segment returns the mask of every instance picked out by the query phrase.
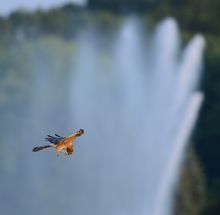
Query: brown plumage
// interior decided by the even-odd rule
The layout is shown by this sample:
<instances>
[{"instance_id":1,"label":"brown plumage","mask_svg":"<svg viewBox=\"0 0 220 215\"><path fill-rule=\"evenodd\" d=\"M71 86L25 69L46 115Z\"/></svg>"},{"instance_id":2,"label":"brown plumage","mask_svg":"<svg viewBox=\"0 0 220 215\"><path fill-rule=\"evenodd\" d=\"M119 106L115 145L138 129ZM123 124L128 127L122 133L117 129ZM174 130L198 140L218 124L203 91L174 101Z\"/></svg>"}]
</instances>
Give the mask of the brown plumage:
<instances>
[{"instance_id":1,"label":"brown plumage","mask_svg":"<svg viewBox=\"0 0 220 215\"><path fill-rule=\"evenodd\" d=\"M62 137L56 134L53 136L47 135L47 138L44 138L48 141L52 143L52 144L47 145L38 147L35 147L31 150L34 152L35 152L52 147L56 150L57 156L64 150L66 150L65 155L71 155L74 151L73 142L75 139L85 133L83 129L80 129L80 130L74 133L69 136L65 137Z\"/></svg>"}]
</instances>

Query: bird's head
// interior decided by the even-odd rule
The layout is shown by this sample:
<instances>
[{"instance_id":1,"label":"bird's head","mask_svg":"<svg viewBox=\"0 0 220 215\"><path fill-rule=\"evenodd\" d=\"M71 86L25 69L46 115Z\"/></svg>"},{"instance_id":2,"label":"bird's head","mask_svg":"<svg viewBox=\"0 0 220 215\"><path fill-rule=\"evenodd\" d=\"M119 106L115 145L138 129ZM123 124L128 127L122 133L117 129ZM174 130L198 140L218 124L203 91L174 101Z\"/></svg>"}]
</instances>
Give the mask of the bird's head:
<instances>
[{"instance_id":1,"label":"bird's head","mask_svg":"<svg viewBox=\"0 0 220 215\"><path fill-rule=\"evenodd\" d=\"M83 129L79 129L81 130L77 131L77 136L82 136L80 135L84 134L84 130Z\"/></svg>"}]
</instances>

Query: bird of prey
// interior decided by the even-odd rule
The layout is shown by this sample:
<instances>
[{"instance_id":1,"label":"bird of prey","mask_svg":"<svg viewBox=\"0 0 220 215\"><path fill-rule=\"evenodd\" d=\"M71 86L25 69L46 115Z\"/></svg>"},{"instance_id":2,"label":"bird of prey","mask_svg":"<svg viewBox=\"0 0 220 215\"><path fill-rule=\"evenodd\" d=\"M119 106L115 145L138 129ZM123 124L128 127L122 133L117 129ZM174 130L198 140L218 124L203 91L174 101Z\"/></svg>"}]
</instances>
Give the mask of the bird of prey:
<instances>
[{"instance_id":1,"label":"bird of prey","mask_svg":"<svg viewBox=\"0 0 220 215\"><path fill-rule=\"evenodd\" d=\"M73 142L75 139L85 133L83 129L81 129L76 132L72 134L71 135L66 137L62 137L57 134L54 135L56 136L46 135L48 136L44 139L50 142L51 144L43 146L35 147L31 150L34 152L35 152L46 149L52 147L56 150L57 157L63 150L66 150L65 155L71 155L73 152L74 151Z\"/></svg>"}]
</instances>

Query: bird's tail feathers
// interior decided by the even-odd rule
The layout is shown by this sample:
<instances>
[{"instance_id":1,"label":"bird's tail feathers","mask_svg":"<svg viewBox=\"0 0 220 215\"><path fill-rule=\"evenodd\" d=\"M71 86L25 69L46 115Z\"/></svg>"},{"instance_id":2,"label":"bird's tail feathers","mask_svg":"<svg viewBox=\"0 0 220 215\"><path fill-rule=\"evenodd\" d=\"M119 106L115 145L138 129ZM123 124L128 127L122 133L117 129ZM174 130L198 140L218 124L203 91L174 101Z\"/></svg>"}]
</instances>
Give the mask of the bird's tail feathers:
<instances>
[{"instance_id":1,"label":"bird's tail feathers","mask_svg":"<svg viewBox=\"0 0 220 215\"><path fill-rule=\"evenodd\" d=\"M35 152L49 148L53 146L53 144L49 144L51 145L48 145L36 147L33 148L32 151Z\"/></svg>"}]
</instances>

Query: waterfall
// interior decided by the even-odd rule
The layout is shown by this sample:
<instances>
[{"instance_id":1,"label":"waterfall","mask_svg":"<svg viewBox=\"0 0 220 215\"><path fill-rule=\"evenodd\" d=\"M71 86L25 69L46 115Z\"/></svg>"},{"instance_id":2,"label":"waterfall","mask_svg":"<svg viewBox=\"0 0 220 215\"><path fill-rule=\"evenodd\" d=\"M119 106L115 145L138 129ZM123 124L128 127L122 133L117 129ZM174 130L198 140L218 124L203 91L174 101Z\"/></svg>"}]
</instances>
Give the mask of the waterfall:
<instances>
[{"instance_id":1,"label":"waterfall","mask_svg":"<svg viewBox=\"0 0 220 215\"><path fill-rule=\"evenodd\" d=\"M112 40L103 47L103 35L89 28L81 32L78 40L77 55L74 60L74 72L70 89L70 104L72 112L72 118L75 123L85 129L86 134L80 149L78 161L83 168L77 171L78 179L83 181L79 186L80 204L73 206L77 214L137 215L168 215L172 213L172 198L178 178L184 153L196 120L202 102L203 96L199 89L199 81L201 76L202 54L204 46L204 38L197 34L182 51L177 24L173 19L169 18L160 23L151 35L138 18L131 17L125 20Z\"/></svg>"}]
</instances>

